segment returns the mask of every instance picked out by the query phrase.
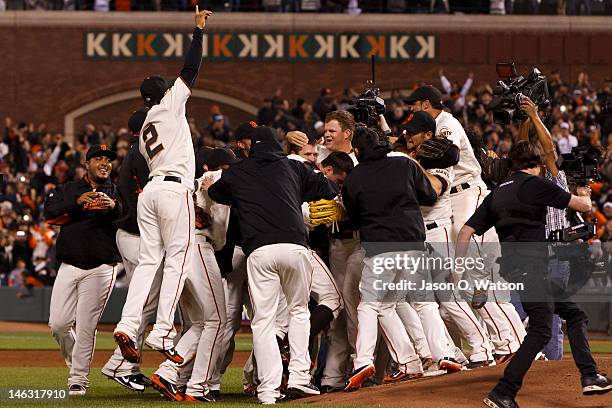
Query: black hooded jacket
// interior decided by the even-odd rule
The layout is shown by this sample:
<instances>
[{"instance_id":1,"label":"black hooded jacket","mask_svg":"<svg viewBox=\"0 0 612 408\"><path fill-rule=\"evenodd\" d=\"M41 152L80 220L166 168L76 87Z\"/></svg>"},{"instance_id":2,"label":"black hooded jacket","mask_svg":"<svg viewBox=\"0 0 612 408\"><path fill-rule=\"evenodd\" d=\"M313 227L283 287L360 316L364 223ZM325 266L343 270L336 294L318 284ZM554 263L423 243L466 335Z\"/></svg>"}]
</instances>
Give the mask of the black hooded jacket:
<instances>
[{"instance_id":1,"label":"black hooded jacket","mask_svg":"<svg viewBox=\"0 0 612 408\"><path fill-rule=\"evenodd\" d=\"M359 163L345 180L342 192L343 201L349 217L354 226L359 229L362 242L376 242L405 243L410 242L423 243L425 239L424 223L419 206L432 206L437 199L436 193L426 176L411 159L401 156L386 156L392 150L387 143L381 143L359 153Z\"/></svg>"},{"instance_id":2,"label":"black hooded jacket","mask_svg":"<svg viewBox=\"0 0 612 408\"><path fill-rule=\"evenodd\" d=\"M222 173L222 177L207 190L211 198L219 203L233 206L238 212L242 242L242 249L247 256L261 246L280 243L290 243L307 246L307 233L303 220L301 208L302 202L326 198L331 199L337 195L337 188L320 173L315 173L299 162L288 159L270 129L266 127L258 127L252 136L252 145L249 157L233 165Z\"/></svg>"}]
</instances>

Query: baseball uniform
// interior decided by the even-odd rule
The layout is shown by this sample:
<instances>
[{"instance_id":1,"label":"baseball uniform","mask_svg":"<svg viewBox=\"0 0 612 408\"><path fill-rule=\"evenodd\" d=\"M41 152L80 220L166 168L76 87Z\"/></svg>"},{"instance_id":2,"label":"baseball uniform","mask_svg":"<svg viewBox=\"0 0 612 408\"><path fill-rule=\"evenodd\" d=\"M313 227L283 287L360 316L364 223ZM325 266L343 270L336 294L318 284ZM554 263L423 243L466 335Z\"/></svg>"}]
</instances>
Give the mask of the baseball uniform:
<instances>
[{"instance_id":1,"label":"baseball uniform","mask_svg":"<svg viewBox=\"0 0 612 408\"><path fill-rule=\"evenodd\" d=\"M140 136L139 149L150 169L150 179L138 200L138 221L141 237L139 262L134 272L134 284L130 285L121 320L115 330L115 337L121 332L135 342L142 320L142 312L156 272L163 259L164 267L155 325L145 341L151 348L168 353L173 351L173 340L176 334L173 322L175 310L193 259L194 212L192 194L194 190L195 156L189 125L186 118L185 106L201 64L203 29L195 28L191 46L186 57L186 62L181 74L167 91L159 103L152 106L148 112ZM177 362L183 358L178 354Z\"/></svg>"}]
</instances>

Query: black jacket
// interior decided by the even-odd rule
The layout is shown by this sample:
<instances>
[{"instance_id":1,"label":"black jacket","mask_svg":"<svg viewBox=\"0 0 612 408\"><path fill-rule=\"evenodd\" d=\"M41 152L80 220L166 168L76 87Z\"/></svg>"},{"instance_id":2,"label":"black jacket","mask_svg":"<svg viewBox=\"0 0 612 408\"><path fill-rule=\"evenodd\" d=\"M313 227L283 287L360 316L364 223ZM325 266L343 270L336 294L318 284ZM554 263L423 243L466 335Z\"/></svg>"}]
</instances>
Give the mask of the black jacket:
<instances>
[{"instance_id":1,"label":"black jacket","mask_svg":"<svg viewBox=\"0 0 612 408\"><path fill-rule=\"evenodd\" d=\"M139 152L138 141L136 137L132 142L129 151L122 164L119 175L117 187L121 200L122 206L122 211L120 217L115 221L115 225L119 228L133 234L139 234L139 228L137 222L137 206L138 196L148 181L149 173L149 169L145 160Z\"/></svg>"},{"instance_id":2,"label":"black jacket","mask_svg":"<svg viewBox=\"0 0 612 408\"><path fill-rule=\"evenodd\" d=\"M235 164L222 173L221 179L211 186L208 192L211 198L218 203L234 206L238 211L240 225L242 249L247 256L261 246L279 243L291 243L306 246L307 234L301 210L301 202L326 198L333 198L337 193L335 185L327 180L321 173L315 173L299 162L288 159L277 142L253 144L249 158Z\"/></svg>"},{"instance_id":3,"label":"black jacket","mask_svg":"<svg viewBox=\"0 0 612 408\"><path fill-rule=\"evenodd\" d=\"M379 144L366 151L360 153L360 162L346 179L343 186L342 197L348 215L354 226L360 230L361 242L416 243L423 243L425 239L424 223L419 206L432 206L438 198L429 181L417 165L407 157L386 156L391 150L387 144ZM389 250L407 250L415 246L400 245Z\"/></svg>"},{"instance_id":4,"label":"black jacket","mask_svg":"<svg viewBox=\"0 0 612 408\"><path fill-rule=\"evenodd\" d=\"M57 261L83 269L92 269L103 264L114 264L122 261L116 245L116 228L113 222L121 212L121 204L118 198L117 188L109 181L95 191L103 192L116 201L116 207L110 211L95 211L85 210L76 202L79 196L94 189L84 177L80 181L69 182L62 186L58 186L47 198L44 205L45 218L51 223L62 225L56 245Z\"/></svg>"}]
</instances>

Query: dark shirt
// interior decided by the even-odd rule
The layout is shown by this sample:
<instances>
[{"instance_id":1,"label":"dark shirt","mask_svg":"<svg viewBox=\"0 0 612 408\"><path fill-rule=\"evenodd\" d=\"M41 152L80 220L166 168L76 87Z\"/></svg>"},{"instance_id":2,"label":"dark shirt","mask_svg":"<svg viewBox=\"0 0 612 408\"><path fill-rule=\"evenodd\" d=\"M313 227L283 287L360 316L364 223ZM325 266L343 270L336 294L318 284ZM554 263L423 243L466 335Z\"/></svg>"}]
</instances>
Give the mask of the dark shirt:
<instances>
[{"instance_id":1,"label":"dark shirt","mask_svg":"<svg viewBox=\"0 0 612 408\"><path fill-rule=\"evenodd\" d=\"M343 186L342 198L349 217L354 226L359 229L362 242L378 242L399 243L413 242L422 244L425 239L425 227L419 206L432 206L437 199L436 193L426 176L412 159L399 156L388 157L389 146L378 145L370 152L362 152L359 158L360 162L346 179Z\"/></svg>"},{"instance_id":2,"label":"dark shirt","mask_svg":"<svg viewBox=\"0 0 612 408\"><path fill-rule=\"evenodd\" d=\"M137 208L138 196L148 181L149 173L149 169L145 160L139 152L138 137L133 139L127 155L123 161L119 175L117 187L122 205L122 211L120 217L114 222L117 227L127 232L134 234L139 234L139 229L137 221Z\"/></svg>"},{"instance_id":3,"label":"dark shirt","mask_svg":"<svg viewBox=\"0 0 612 408\"><path fill-rule=\"evenodd\" d=\"M301 209L301 202L334 197L337 193L335 186L320 173L315 173L299 162L287 158L279 144L275 142L254 144L247 159L242 160L223 172L221 178L208 189L210 198L219 203L233 206L238 211L242 249L247 256L261 246L280 243L291 243L307 247L307 234Z\"/></svg>"},{"instance_id":4,"label":"dark shirt","mask_svg":"<svg viewBox=\"0 0 612 408\"><path fill-rule=\"evenodd\" d=\"M57 261L83 269L92 269L104 264L114 264L120 262L121 258L116 245L116 229L114 222L121 212L121 206L115 186L108 180L105 184L98 187L96 191L103 192L116 201L115 209L109 211L87 210L77 203L78 197L84 193L93 191L91 184L84 178L78 181L70 182L58 187L47 198L44 204L45 218L51 223L62 225L57 241Z\"/></svg>"},{"instance_id":5,"label":"dark shirt","mask_svg":"<svg viewBox=\"0 0 612 408\"><path fill-rule=\"evenodd\" d=\"M472 217L465 223L474 229L477 235L481 235L495 225L500 241L541 242L545 240L545 216L547 207L562 209L567 208L571 198L570 194L544 178L533 176L523 172L516 172L502 182L485 198Z\"/></svg>"}]
</instances>

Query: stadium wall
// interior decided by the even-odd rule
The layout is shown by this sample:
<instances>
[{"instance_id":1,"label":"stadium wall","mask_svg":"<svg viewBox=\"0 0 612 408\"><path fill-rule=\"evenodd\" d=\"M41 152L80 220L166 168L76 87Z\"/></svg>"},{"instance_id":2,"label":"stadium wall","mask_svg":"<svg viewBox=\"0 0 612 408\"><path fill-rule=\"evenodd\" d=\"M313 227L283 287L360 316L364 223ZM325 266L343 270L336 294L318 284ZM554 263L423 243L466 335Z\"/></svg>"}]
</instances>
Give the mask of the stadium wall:
<instances>
[{"instance_id":1,"label":"stadium wall","mask_svg":"<svg viewBox=\"0 0 612 408\"><path fill-rule=\"evenodd\" d=\"M443 67L451 80L463 81L470 70L475 73L476 83L496 81L494 65L499 61L514 60L523 70L536 65L546 72L559 67L564 78L575 80L580 71L586 70L594 82L609 76L612 59L611 17L398 15L370 15L251 13L216 13L210 21L203 69L195 87L200 93L189 101L189 113L201 121L207 116L210 105L217 103L234 122L251 117L263 98L282 88L283 97L293 100L299 96L314 101L321 87L331 87L337 91L347 87L361 88L370 75L369 54L378 55L377 81L381 90L404 89L421 80L438 84L438 70ZM144 76L156 74L172 77L178 74L193 22L190 13L122 13L9 11L0 14L0 66L2 90L0 113L18 120L44 122L52 129L72 134L86 122L101 123L108 121L114 126L124 125L129 115L140 103L136 90Z\"/></svg>"}]
</instances>

